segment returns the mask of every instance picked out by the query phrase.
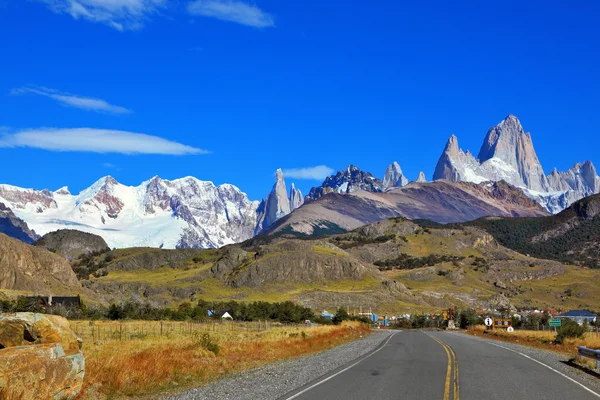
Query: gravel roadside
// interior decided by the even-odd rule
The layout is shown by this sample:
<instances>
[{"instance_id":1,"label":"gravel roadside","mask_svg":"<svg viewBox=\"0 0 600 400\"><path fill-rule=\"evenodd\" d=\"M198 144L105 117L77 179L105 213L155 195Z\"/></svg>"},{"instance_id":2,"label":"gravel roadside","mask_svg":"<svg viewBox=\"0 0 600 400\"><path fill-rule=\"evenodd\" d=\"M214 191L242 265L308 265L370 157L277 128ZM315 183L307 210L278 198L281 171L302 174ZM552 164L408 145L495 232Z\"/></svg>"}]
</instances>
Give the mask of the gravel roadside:
<instances>
[{"instance_id":1,"label":"gravel roadside","mask_svg":"<svg viewBox=\"0 0 600 400\"><path fill-rule=\"evenodd\" d=\"M599 378L577 368L566 364L571 357L568 355L518 344L511 343L478 336L469 335L465 333L455 332L452 334L465 336L477 340L495 344L524 354L558 371L588 387L595 390L600 391L600 380Z\"/></svg>"},{"instance_id":2,"label":"gravel roadside","mask_svg":"<svg viewBox=\"0 0 600 400\"><path fill-rule=\"evenodd\" d=\"M392 331L374 331L372 334L351 342L314 354L269 364L219 380L199 388L167 396L162 398L168 400L201 400L205 399L218 400L262 400L277 399L294 390L370 352L376 348L394 332Z\"/></svg>"}]
</instances>

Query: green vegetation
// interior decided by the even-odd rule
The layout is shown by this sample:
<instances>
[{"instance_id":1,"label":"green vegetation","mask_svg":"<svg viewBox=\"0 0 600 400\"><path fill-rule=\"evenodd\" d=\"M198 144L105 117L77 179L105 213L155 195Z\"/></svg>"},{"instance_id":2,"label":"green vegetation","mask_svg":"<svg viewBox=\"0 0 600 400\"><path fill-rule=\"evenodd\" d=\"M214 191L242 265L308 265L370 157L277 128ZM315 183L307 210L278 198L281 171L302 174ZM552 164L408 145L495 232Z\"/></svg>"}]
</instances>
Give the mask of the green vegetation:
<instances>
[{"instance_id":1,"label":"green vegetation","mask_svg":"<svg viewBox=\"0 0 600 400\"><path fill-rule=\"evenodd\" d=\"M219 311L226 311L236 320L246 321L265 320L278 321L284 323L297 323L314 318L314 313L310 308L304 307L290 301L269 303L265 301L258 301L247 303L232 301L210 302L200 299L195 305L188 302L181 303L177 308L155 307L147 303L128 301L118 304L112 304L107 307L102 306L88 307L83 303L78 307L41 307L39 301L34 298L28 298L20 295L16 300L0 300L0 312L36 312L61 315L70 319L117 320L205 320L210 318L208 310L217 310L213 317L218 319L222 318Z\"/></svg>"},{"instance_id":2,"label":"green vegetation","mask_svg":"<svg viewBox=\"0 0 600 400\"><path fill-rule=\"evenodd\" d=\"M374 261L374 265L378 266L380 270L407 269L413 269L436 265L440 263L447 262L462 261L465 257L461 256L443 255L432 254L424 257L413 257L404 253L400 253L399 256L393 259L381 260Z\"/></svg>"},{"instance_id":3,"label":"green vegetation","mask_svg":"<svg viewBox=\"0 0 600 400\"><path fill-rule=\"evenodd\" d=\"M348 249L369 244L380 243L385 243L396 239L396 234L390 234L388 235L383 235L373 238L364 237L360 236L337 236L333 238L329 241L342 249ZM406 238L403 239L406 241Z\"/></svg>"},{"instance_id":4,"label":"green vegetation","mask_svg":"<svg viewBox=\"0 0 600 400\"><path fill-rule=\"evenodd\" d=\"M92 274L95 274L99 269L104 268L112 261L114 257L110 253L103 257L98 257L110 251L107 247L106 249L82 255L72 263L72 267L79 280L86 279Z\"/></svg>"},{"instance_id":5,"label":"green vegetation","mask_svg":"<svg viewBox=\"0 0 600 400\"><path fill-rule=\"evenodd\" d=\"M600 248L597 244L600 240L600 217L596 217L590 220L580 220L576 228L570 229L565 232L545 240L533 242L531 238L555 229L561 229L563 224L568 224L566 215L560 215L542 218L505 218L483 219L474 221L469 224L486 230L502 245L518 252L539 258L551 259L571 263L575 261L590 268L600 268Z\"/></svg>"},{"instance_id":6,"label":"green vegetation","mask_svg":"<svg viewBox=\"0 0 600 400\"><path fill-rule=\"evenodd\" d=\"M587 330L587 326L579 325L578 323L567 318L562 319L562 325L558 328L556 338L556 343L562 344L566 338L582 338Z\"/></svg>"}]
</instances>

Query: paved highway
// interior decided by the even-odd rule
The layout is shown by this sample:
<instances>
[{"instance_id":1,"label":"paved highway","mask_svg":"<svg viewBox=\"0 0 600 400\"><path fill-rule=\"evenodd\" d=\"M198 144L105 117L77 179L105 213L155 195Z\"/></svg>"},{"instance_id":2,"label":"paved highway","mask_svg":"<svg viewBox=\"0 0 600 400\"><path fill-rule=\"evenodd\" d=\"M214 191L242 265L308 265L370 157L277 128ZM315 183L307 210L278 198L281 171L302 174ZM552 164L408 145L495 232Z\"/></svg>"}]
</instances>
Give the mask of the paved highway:
<instances>
[{"instance_id":1,"label":"paved highway","mask_svg":"<svg viewBox=\"0 0 600 400\"><path fill-rule=\"evenodd\" d=\"M445 332L413 331L399 331L387 339L375 351L360 359L310 383L280 399L287 400L327 399L331 400L380 399L427 400L431 399L448 400L592 400L600 400L600 394L582 384L542 363L510 349L502 347L502 343L475 340L471 337Z\"/></svg>"}]
</instances>

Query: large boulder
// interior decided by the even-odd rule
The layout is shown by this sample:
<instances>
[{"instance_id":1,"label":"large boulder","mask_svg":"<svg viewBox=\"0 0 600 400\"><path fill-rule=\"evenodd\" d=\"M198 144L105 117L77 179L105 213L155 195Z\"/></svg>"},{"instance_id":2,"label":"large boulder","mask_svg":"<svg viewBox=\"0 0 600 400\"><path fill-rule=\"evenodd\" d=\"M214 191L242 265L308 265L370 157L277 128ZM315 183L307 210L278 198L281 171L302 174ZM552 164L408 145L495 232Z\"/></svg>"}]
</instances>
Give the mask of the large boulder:
<instances>
[{"instance_id":1,"label":"large boulder","mask_svg":"<svg viewBox=\"0 0 600 400\"><path fill-rule=\"evenodd\" d=\"M82 388L85 369L84 355L79 351L81 342L70 328L68 321L63 317L33 313L15 313L13 314L0 314L0 398L15 399L52 399L56 400L73 399L78 395Z\"/></svg>"}]
</instances>

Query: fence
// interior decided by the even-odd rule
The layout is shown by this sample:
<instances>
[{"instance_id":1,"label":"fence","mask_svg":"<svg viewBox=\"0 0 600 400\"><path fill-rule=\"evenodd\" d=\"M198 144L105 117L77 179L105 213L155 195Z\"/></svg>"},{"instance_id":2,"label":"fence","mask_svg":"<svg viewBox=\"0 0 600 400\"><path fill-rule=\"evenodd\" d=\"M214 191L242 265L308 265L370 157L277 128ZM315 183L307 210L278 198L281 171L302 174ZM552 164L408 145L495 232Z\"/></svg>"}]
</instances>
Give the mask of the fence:
<instances>
[{"instance_id":1,"label":"fence","mask_svg":"<svg viewBox=\"0 0 600 400\"><path fill-rule=\"evenodd\" d=\"M282 323L269 321L255 321L249 322L213 320L205 321L81 321L72 321L71 326L77 335L85 342L116 340L129 340L158 337L178 337L193 336L199 332L262 332L272 329L288 328L289 329L299 328L305 329L311 326L303 324Z\"/></svg>"}]
</instances>

